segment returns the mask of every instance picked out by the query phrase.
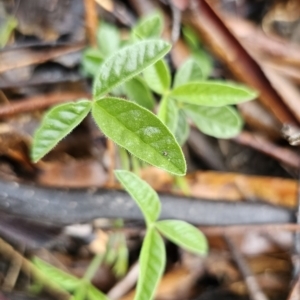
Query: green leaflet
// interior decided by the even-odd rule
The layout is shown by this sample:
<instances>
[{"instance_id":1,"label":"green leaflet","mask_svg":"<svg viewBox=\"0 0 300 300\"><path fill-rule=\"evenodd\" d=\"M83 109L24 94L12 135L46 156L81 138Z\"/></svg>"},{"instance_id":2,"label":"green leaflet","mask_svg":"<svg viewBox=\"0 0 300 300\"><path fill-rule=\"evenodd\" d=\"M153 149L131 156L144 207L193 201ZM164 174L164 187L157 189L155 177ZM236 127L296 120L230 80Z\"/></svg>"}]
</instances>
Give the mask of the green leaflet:
<instances>
[{"instance_id":1,"label":"green leaflet","mask_svg":"<svg viewBox=\"0 0 300 300\"><path fill-rule=\"evenodd\" d=\"M177 141L181 146L185 143L188 138L190 132L190 128L185 115L184 111L181 108L178 113L178 117L175 132L175 137Z\"/></svg>"},{"instance_id":2,"label":"green leaflet","mask_svg":"<svg viewBox=\"0 0 300 300\"><path fill-rule=\"evenodd\" d=\"M198 81L204 78L203 77L203 76L200 64L198 62L194 57L190 57L183 63L177 71L175 75L174 83L173 87L175 88L186 83L194 81Z\"/></svg>"},{"instance_id":3,"label":"green leaflet","mask_svg":"<svg viewBox=\"0 0 300 300\"><path fill-rule=\"evenodd\" d=\"M120 47L120 35L118 29L114 26L111 25L104 22L101 22L97 34L97 39L98 45L101 50L101 51L106 57L110 55L114 52L118 50Z\"/></svg>"},{"instance_id":4,"label":"green leaflet","mask_svg":"<svg viewBox=\"0 0 300 300\"><path fill-rule=\"evenodd\" d=\"M132 102L116 98L105 98L98 101L93 101L92 114L101 131L119 145L123 147L140 159L176 175L184 175L186 171L186 165L182 151L180 147L177 143L174 137L164 124L151 112Z\"/></svg>"},{"instance_id":5,"label":"green leaflet","mask_svg":"<svg viewBox=\"0 0 300 300\"><path fill-rule=\"evenodd\" d=\"M161 58L170 50L171 46L170 44L161 40L146 40L124 48L113 54L101 65L98 71L98 74L95 79L93 95L95 100L99 99L109 92L114 87L130 79Z\"/></svg>"},{"instance_id":6,"label":"green leaflet","mask_svg":"<svg viewBox=\"0 0 300 300\"><path fill-rule=\"evenodd\" d=\"M88 286L88 282L81 282L81 283L77 288L74 293L73 298L72 296L72 300L82 300L86 299L86 295Z\"/></svg>"},{"instance_id":7,"label":"green leaflet","mask_svg":"<svg viewBox=\"0 0 300 300\"><path fill-rule=\"evenodd\" d=\"M0 48L4 47L6 45L9 40L12 33L16 27L17 27L18 23L17 19L11 16L6 16L8 17L3 16L5 17L4 21L3 19L1 20L0 35Z\"/></svg>"},{"instance_id":8,"label":"green leaflet","mask_svg":"<svg viewBox=\"0 0 300 300\"><path fill-rule=\"evenodd\" d=\"M191 50L196 51L198 50L199 46L199 41L198 37L192 28L188 27L189 26L185 26L182 28L183 36L184 38Z\"/></svg>"},{"instance_id":9,"label":"green leaflet","mask_svg":"<svg viewBox=\"0 0 300 300\"><path fill-rule=\"evenodd\" d=\"M134 36L139 39L157 38L161 35L163 28L163 18L160 12L155 12L141 18L134 28L133 26L132 32Z\"/></svg>"},{"instance_id":10,"label":"green leaflet","mask_svg":"<svg viewBox=\"0 0 300 300\"><path fill-rule=\"evenodd\" d=\"M139 259L140 265L140 270L135 297L134 296L134 300L150 300L154 298L155 292L162 276L164 271L166 261L166 257L165 248L162 238L154 227L147 230L146 236L144 240Z\"/></svg>"},{"instance_id":11,"label":"green leaflet","mask_svg":"<svg viewBox=\"0 0 300 300\"><path fill-rule=\"evenodd\" d=\"M81 283L80 279L65 272L51 265L36 257L34 257L33 260L34 265L36 266L41 273L51 281L55 283L62 288L70 292L74 291Z\"/></svg>"},{"instance_id":12,"label":"green leaflet","mask_svg":"<svg viewBox=\"0 0 300 300\"><path fill-rule=\"evenodd\" d=\"M201 68L201 79L207 79L207 77L211 74L213 67L213 65L211 57L203 49L200 44L200 41L197 35L192 28L184 26L182 30L184 38L188 45L192 53L192 58L196 61L197 61Z\"/></svg>"},{"instance_id":13,"label":"green leaflet","mask_svg":"<svg viewBox=\"0 0 300 300\"><path fill-rule=\"evenodd\" d=\"M211 73L213 69L213 64L212 59L207 52L206 52L202 49L200 48L192 54L192 58L196 61L197 61L201 68L202 74L202 79L205 80L208 78Z\"/></svg>"},{"instance_id":14,"label":"green leaflet","mask_svg":"<svg viewBox=\"0 0 300 300\"><path fill-rule=\"evenodd\" d=\"M152 94L148 86L144 80L140 77L135 77L130 80L126 82L125 83L125 89L129 99L134 101L140 105L150 110L152 110L154 106L155 102Z\"/></svg>"},{"instance_id":15,"label":"green leaflet","mask_svg":"<svg viewBox=\"0 0 300 300\"><path fill-rule=\"evenodd\" d=\"M52 108L44 117L42 123L34 135L32 148L31 155L33 161L36 162L49 152L58 142L68 134L86 117L89 112L91 108L92 103L87 100L81 100L77 102L72 102L59 105Z\"/></svg>"},{"instance_id":16,"label":"green leaflet","mask_svg":"<svg viewBox=\"0 0 300 300\"><path fill-rule=\"evenodd\" d=\"M159 198L157 194L150 185L141 179L133 173L127 171L117 170L115 174L117 178L121 183L128 193L129 193L141 210L146 220L148 227L152 223L156 221L160 214L161 206Z\"/></svg>"},{"instance_id":17,"label":"green leaflet","mask_svg":"<svg viewBox=\"0 0 300 300\"><path fill-rule=\"evenodd\" d=\"M235 104L251 100L257 97L257 92L251 89L244 86L231 83L225 83L209 81L205 81L201 82L197 82L187 83L183 85L177 87L170 93L170 97L172 97L181 102L199 105L215 107L225 106L226 105Z\"/></svg>"},{"instance_id":18,"label":"green leaflet","mask_svg":"<svg viewBox=\"0 0 300 300\"><path fill-rule=\"evenodd\" d=\"M208 107L192 105L184 105L184 109L188 115L193 121L198 128L204 133L211 136L218 138L230 138L235 136L239 134L241 130L243 125L243 121L238 113L234 108L225 106L221 107Z\"/></svg>"},{"instance_id":19,"label":"green leaflet","mask_svg":"<svg viewBox=\"0 0 300 300\"><path fill-rule=\"evenodd\" d=\"M86 295L88 300L109 300L109 298L104 294L96 288L91 284L90 283L87 287Z\"/></svg>"},{"instance_id":20,"label":"green leaflet","mask_svg":"<svg viewBox=\"0 0 300 300\"><path fill-rule=\"evenodd\" d=\"M92 77L96 75L100 65L103 62L104 58L102 53L98 50L94 48L89 48L84 51L82 61L83 72L89 76L93 76Z\"/></svg>"},{"instance_id":21,"label":"green leaflet","mask_svg":"<svg viewBox=\"0 0 300 300\"><path fill-rule=\"evenodd\" d=\"M167 64L164 60L160 60L155 63L155 64L150 66L142 72L147 83L151 89L155 92L159 94L163 94L167 92L169 90L171 82L171 77L169 68Z\"/></svg>"},{"instance_id":22,"label":"green leaflet","mask_svg":"<svg viewBox=\"0 0 300 300\"><path fill-rule=\"evenodd\" d=\"M208 249L207 241L204 235L195 227L186 222L177 220L164 220L156 223L155 225L160 232L170 240L181 247L187 250L197 254L203 255L207 253Z\"/></svg>"},{"instance_id":23,"label":"green leaflet","mask_svg":"<svg viewBox=\"0 0 300 300\"><path fill-rule=\"evenodd\" d=\"M92 300L108 300L108 298L101 292L97 289L90 283L84 279L80 279L61 270L43 261L36 257L34 257L33 262L38 269L47 279L63 289L70 292L75 292L76 296L74 298L79 297L79 299L82 299L81 295L87 294L87 299Z\"/></svg>"},{"instance_id":24,"label":"green leaflet","mask_svg":"<svg viewBox=\"0 0 300 300\"><path fill-rule=\"evenodd\" d=\"M167 97L163 97L160 103L159 111L158 112L158 116L163 123L168 127L173 134L174 134L176 129L178 117L178 107L176 103L174 100Z\"/></svg>"}]
</instances>

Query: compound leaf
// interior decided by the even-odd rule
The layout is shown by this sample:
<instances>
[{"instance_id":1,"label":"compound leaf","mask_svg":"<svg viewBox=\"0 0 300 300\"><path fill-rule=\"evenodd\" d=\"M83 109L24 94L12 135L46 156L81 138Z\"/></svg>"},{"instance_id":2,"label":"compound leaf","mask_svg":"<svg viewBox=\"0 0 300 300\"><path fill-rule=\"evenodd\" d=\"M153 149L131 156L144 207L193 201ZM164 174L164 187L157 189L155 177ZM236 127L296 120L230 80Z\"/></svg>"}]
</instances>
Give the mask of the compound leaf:
<instances>
[{"instance_id":1,"label":"compound leaf","mask_svg":"<svg viewBox=\"0 0 300 300\"><path fill-rule=\"evenodd\" d=\"M184 175L186 171L186 166L183 154L181 149L174 137L165 125L152 113L146 109L132 102L121 99L112 98L106 98L93 102L92 113L95 120L101 130L106 135L119 145L123 147L140 159L176 175Z\"/></svg>"},{"instance_id":2,"label":"compound leaf","mask_svg":"<svg viewBox=\"0 0 300 300\"><path fill-rule=\"evenodd\" d=\"M36 257L33 258L33 263L42 274L52 282L53 282L62 288L66 290L71 292L75 290L81 284L81 280L80 279L61 270L55 267Z\"/></svg>"},{"instance_id":3,"label":"compound leaf","mask_svg":"<svg viewBox=\"0 0 300 300\"><path fill-rule=\"evenodd\" d=\"M185 143L188 138L190 132L190 128L188 123L186 119L186 116L183 110L181 108L178 113L178 115L175 132L175 136L177 141L181 146Z\"/></svg>"},{"instance_id":4,"label":"compound leaf","mask_svg":"<svg viewBox=\"0 0 300 300\"><path fill-rule=\"evenodd\" d=\"M148 229L142 246L141 253L139 258L140 266L139 280L138 280L136 292L134 300L150 300L154 298L155 292L163 273L165 267L166 259L165 247L162 238L154 227L150 229Z\"/></svg>"},{"instance_id":5,"label":"compound leaf","mask_svg":"<svg viewBox=\"0 0 300 300\"><path fill-rule=\"evenodd\" d=\"M156 38L160 37L161 34L163 29L163 18L160 12L155 12L141 18L132 31L134 36L139 39Z\"/></svg>"},{"instance_id":6,"label":"compound leaf","mask_svg":"<svg viewBox=\"0 0 300 300\"><path fill-rule=\"evenodd\" d=\"M91 108L91 101L85 100L79 100L81 101L67 103L56 106L51 109L44 117L42 123L34 135L32 148L31 155L33 161L36 162L49 152L57 143L69 133L86 117L89 112Z\"/></svg>"},{"instance_id":7,"label":"compound leaf","mask_svg":"<svg viewBox=\"0 0 300 300\"><path fill-rule=\"evenodd\" d=\"M161 100L159 109L158 113L158 116L163 123L169 128L172 133L175 133L178 117L178 107L175 101L174 100L167 97L163 97L162 102Z\"/></svg>"},{"instance_id":8,"label":"compound leaf","mask_svg":"<svg viewBox=\"0 0 300 300\"><path fill-rule=\"evenodd\" d=\"M218 138L230 138L235 136L240 133L243 125L243 121L238 113L234 108L225 106L223 107L208 107L192 105L184 105L184 108L189 117L190 117L198 128L204 133L211 136Z\"/></svg>"},{"instance_id":9,"label":"compound leaf","mask_svg":"<svg viewBox=\"0 0 300 300\"><path fill-rule=\"evenodd\" d=\"M161 40L146 40L124 48L113 54L105 61L103 62L98 71L98 74L95 79L93 93L95 101L99 99L109 92L111 89L135 76L146 68L160 59L170 50L171 46L170 44Z\"/></svg>"},{"instance_id":10,"label":"compound leaf","mask_svg":"<svg viewBox=\"0 0 300 300\"><path fill-rule=\"evenodd\" d=\"M203 79L203 76L200 64L199 64L198 60L193 57L190 57L183 63L177 71L175 75L174 84L174 88L189 82L196 81Z\"/></svg>"},{"instance_id":11,"label":"compound leaf","mask_svg":"<svg viewBox=\"0 0 300 300\"><path fill-rule=\"evenodd\" d=\"M254 99L258 94L253 90L244 86L231 83L207 81L201 82L195 82L187 83L183 85L176 87L172 92L171 90L170 96L181 102L193 104L206 106L217 107L244 102Z\"/></svg>"},{"instance_id":12,"label":"compound leaf","mask_svg":"<svg viewBox=\"0 0 300 300\"><path fill-rule=\"evenodd\" d=\"M128 171L118 170L114 172L116 176L128 193L129 193L141 210L146 220L146 224L150 224L156 221L160 214L161 206L159 198L157 194L150 185L141 179L136 175Z\"/></svg>"},{"instance_id":13,"label":"compound leaf","mask_svg":"<svg viewBox=\"0 0 300 300\"><path fill-rule=\"evenodd\" d=\"M154 91L159 94L163 94L168 91L169 87L170 87L171 79L170 71L167 64L164 60L159 60L154 64L145 69L143 73L146 81L150 88Z\"/></svg>"},{"instance_id":14,"label":"compound leaf","mask_svg":"<svg viewBox=\"0 0 300 300\"><path fill-rule=\"evenodd\" d=\"M208 249L207 241L204 235L195 227L186 222L177 220L164 220L156 223L155 225L160 232L164 235L170 240L179 246L187 250L197 254L203 255L207 253Z\"/></svg>"},{"instance_id":15,"label":"compound leaf","mask_svg":"<svg viewBox=\"0 0 300 300\"><path fill-rule=\"evenodd\" d=\"M154 106L155 102L152 93L149 88L145 81L140 77L135 77L130 80L126 82L125 83L125 89L129 99L134 101L140 105L150 110L152 110Z\"/></svg>"}]
</instances>

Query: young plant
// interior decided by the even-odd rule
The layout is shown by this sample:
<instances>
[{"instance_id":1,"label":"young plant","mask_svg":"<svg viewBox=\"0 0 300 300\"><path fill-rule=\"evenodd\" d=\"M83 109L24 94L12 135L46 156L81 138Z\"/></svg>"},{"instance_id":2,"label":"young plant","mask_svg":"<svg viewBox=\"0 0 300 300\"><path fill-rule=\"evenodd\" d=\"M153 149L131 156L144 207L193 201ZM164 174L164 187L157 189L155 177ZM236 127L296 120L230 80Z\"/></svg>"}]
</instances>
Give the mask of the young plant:
<instances>
[{"instance_id":1,"label":"young plant","mask_svg":"<svg viewBox=\"0 0 300 300\"><path fill-rule=\"evenodd\" d=\"M186 164L182 151L173 134L177 135L178 140L183 143L186 138L188 129L186 115L188 115L202 131L217 137L228 137L237 133L241 127L241 121L236 112L226 106L253 99L256 95L255 91L230 83L199 81L193 81L199 69L191 62L186 62L178 71L175 77L173 89L171 89L171 76L167 63L162 59L171 47L167 42L160 40L146 40L134 43L119 50L111 55L101 63L94 81L93 101L82 99L76 102L65 103L52 108L45 116L40 127L36 132L34 136L31 154L33 161L37 161L50 151L57 143L69 133L91 112L96 123L100 129L106 136L141 160L179 176L186 175ZM135 299L152 299L156 288L165 266L165 249L160 233L179 245L186 249L199 254L206 254L207 246L204 236L196 229L185 222L172 220L162 221L157 221L160 213L160 204L157 194L144 182L132 173L124 171L117 171L116 176L131 195L142 210L146 221L147 231L140 257L141 270ZM119 87L127 82L126 91L143 102L144 93L137 92L142 86L140 77L135 77L142 72L150 89L162 95L159 113L159 118L147 109L134 102L110 96ZM148 31L147 27L140 25L134 32L137 37L144 37L146 33L159 31ZM157 24L151 18L148 24Z\"/></svg>"},{"instance_id":2,"label":"young plant","mask_svg":"<svg viewBox=\"0 0 300 300\"><path fill-rule=\"evenodd\" d=\"M134 299L139 300L143 299L150 300L154 298L155 292L164 271L166 262L166 254L162 235L184 249L199 255L206 255L208 248L206 238L198 229L183 221L173 220L164 220L158 221L161 209L161 204L157 193L144 181L134 174L127 171L119 170L114 172L118 179L126 190L131 196L139 207L143 214L146 222L146 233L139 258L140 268L140 272Z\"/></svg>"},{"instance_id":3,"label":"young plant","mask_svg":"<svg viewBox=\"0 0 300 300\"><path fill-rule=\"evenodd\" d=\"M103 264L111 267L116 277L122 277L126 274L128 266L128 252L125 235L122 231L118 230L123 227L123 221L119 219L114 222L114 228L118 231L110 233L105 250L101 252L99 252L95 255L82 278L76 277L51 265L36 257L33 258L33 263L47 282L50 282L51 286L52 286L67 292L73 294L72 299L81 300L108 300L107 296L97 289L91 282L100 266ZM43 287L37 279L31 287L31 290L36 293L40 292Z\"/></svg>"},{"instance_id":4,"label":"young plant","mask_svg":"<svg viewBox=\"0 0 300 300\"><path fill-rule=\"evenodd\" d=\"M107 296L97 289L91 282L95 272L101 264L103 257L102 255L96 255L92 261L84 277L82 278L78 278L49 264L40 259L36 257L33 259L33 263L48 281L57 285L61 289L75 295L70 299L75 300L85 300L83 299L92 300L108 300ZM39 283L40 282L36 282L31 290L40 291L42 287Z\"/></svg>"},{"instance_id":5,"label":"young plant","mask_svg":"<svg viewBox=\"0 0 300 300\"><path fill-rule=\"evenodd\" d=\"M156 93L162 95L158 116L168 127L175 136L180 145L184 144L189 134L189 129L188 119L192 120L195 125L203 132L208 135L218 138L230 138L237 135L241 130L243 123L242 119L236 110L232 107L228 106L234 104L253 99L256 97L256 92L241 85L234 84L229 82L213 81L207 80L212 70L212 61L208 54L203 50L197 36L191 28L187 27L183 27L183 36L192 54L177 71L174 78L173 89L171 89L171 75L167 64L162 59L144 71L142 76L135 77L125 83L122 90L123 95L148 109L153 109L154 103L153 96L150 89ZM136 25L132 28L128 43L134 42L160 36L163 28L163 17L159 12L155 12L140 19ZM109 48L111 52L121 46L120 35L116 27L112 27L111 25L103 24L100 28L98 36L99 48L99 52L106 54L103 57L108 53L104 48ZM107 40L107 36L112 37Z\"/></svg>"},{"instance_id":6,"label":"young plant","mask_svg":"<svg viewBox=\"0 0 300 300\"><path fill-rule=\"evenodd\" d=\"M108 95L111 90L135 76L160 59L169 51L171 47L168 43L161 40L150 40L136 43L136 44L123 48L109 57L106 61L101 64L94 86L93 93L93 101L83 100L76 102L66 103L55 107L46 114L40 127L36 132L34 136L31 154L33 161L37 161L50 151L58 142L75 128L87 115L91 111L96 123L105 135L119 145L127 150L141 160L177 175L184 175L186 171L186 163L181 149L174 137L167 127L152 113L138 104Z\"/></svg>"}]
</instances>

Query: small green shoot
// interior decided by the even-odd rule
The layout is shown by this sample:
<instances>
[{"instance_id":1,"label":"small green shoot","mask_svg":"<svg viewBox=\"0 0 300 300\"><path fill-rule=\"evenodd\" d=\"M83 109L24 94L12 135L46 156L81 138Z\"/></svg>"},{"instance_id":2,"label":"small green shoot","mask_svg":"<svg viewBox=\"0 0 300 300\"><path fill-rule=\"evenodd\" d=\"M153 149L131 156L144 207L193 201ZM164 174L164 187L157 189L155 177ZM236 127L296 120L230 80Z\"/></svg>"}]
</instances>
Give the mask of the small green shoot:
<instances>
[{"instance_id":1,"label":"small green shoot","mask_svg":"<svg viewBox=\"0 0 300 300\"><path fill-rule=\"evenodd\" d=\"M155 292L164 270L166 262L166 256L164 244L160 233L179 246L189 251L199 255L205 255L208 250L207 241L203 234L195 227L183 221L171 220L158 221L160 210L160 204L158 196L154 190L145 182L144 182L136 175L127 171L119 170L114 172L118 179L126 190L132 197L141 210L145 217L147 229L139 259L140 267L140 273L134 300L146 299L144 300L150 300L154 298Z\"/></svg>"},{"instance_id":2,"label":"small green shoot","mask_svg":"<svg viewBox=\"0 0 300 300\"><path fill-rule=\"evenodd\" d=\"M85 277L81 279L67 273L51 265L36 257L32 260L34 264L38 269L49 281L54 283L64 290L68 291L74 295L73 299L82 300L86 299L91 300L108 300L108 298L101 292L93 286L90 282L95 273L95 269L99 266L102 260L97 261L99 256L95 256L95 258L92 262L90 266L89 271L87 275L90 278L85 278Z\"/></svg>"},{"instance_id":3,"label":"small green shoot","mask_svg":"<svg viewBox=\"0 0 300 300\"><path fill-rule=\"evenodd\" d=\"M106 96L108 92L124 83L148 67L160 60L170 49L170 45L162 40L149 40L140 42L124 48L113 54L106 60L101 65L98 71L98 75L95 80L94 88L93 101L82 100L82 101L63 104L52 108L46 115L40 127L36 132L34 136L32 151L32 159L36 161L43 157L47 153L64 137L82 121L91 110L95 121L104 134L113 140L114 142L127 150L143 161L161 168L171 173L183 176L186 172L186 163L181 149L172 133L167 128L154 114L135 103L121 99ZM168 155L164 155L167 151Z\"/></svg>"},{"instance_id":4,"label":"small green shoot","mask_svg":"<svg viewBox=\"0 0 300 300\"><path fill-rule=\"evenodd\" d=\"M33 161L37 161L49 152L55 145L75 128L90 112L99 128L105 135L121 147L120 152L124 160L124 168L130 168L127 150L136 157L132 161L133 168L139 170L139 160L153 165L179 176L186 175L186 164L180 145L184 144L189 134L189 120L205 133L218 138L229 138L238 134L242 128L243 122L237 111L229 106L254 99L257 95L255 91L242 85L224 82L206 80L212 71L212 62L208 55L199 47L200 43L193 31L184 27L183 32L193 55L179 68L175 74L173 85L169 66L163 58L171 49L170 44L158 38L161 34L163 26L162 14L154 13L143 18L132 30L130 41L121 41L119 32L116 27L101 22L98 34L98 49L88 49L84 54L83 68L85 73L94 77L93 101L84 100L59 105L53 108L46 114L40 128L35 132L31 155ZM158 221L161 206L158 195L149 185L134 174L127 171L115 171L117 178L132 197L143 213L146 223L147 231L140 255L140 274L135 296L135 300L152 300L163 273L166 261L166 255L162 235L181 247L196 254L205 255L208 250L207 242L204 236L198 229L183 221L171 220ZM74 299L107 299L104 295L89 283L95 271L95 266L101 264L103 256L96 256L84 279L79 279L45 264L37 262L50 278L62 287L74 293ZM112 249L103 260L116 263L114 269L122 275L127 266L123 259L128 253L123 239L122 256ZM151 90L162 96L157 118L150 110L155 109L155 101ZM112 97L117 95L121 97L126 96L128 100Z\"/></svg>"}]
</instances>

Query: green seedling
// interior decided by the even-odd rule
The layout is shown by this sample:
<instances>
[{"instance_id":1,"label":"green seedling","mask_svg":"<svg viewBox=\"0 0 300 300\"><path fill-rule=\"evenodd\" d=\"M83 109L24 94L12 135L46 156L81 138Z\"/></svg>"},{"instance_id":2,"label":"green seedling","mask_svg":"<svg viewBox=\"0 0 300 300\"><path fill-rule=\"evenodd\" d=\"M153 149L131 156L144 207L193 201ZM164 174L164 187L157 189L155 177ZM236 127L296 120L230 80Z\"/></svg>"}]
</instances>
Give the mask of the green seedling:
<instances>
[{"instance_id":1,"label":"green seedling","mask_svg":"<svg viewBox=\"0 0 300 300\"><path fill-rule=\"evenodd\" d=\"M207 242L205 236L195 227L183 221L173 220L158 220L161 209L161 204L157 194L146 182L142 180L136 175L127 171L119 170L115 172L116 176L126 190L131 196L139 207L143 214L146 224L146 233L139 258L140 270L135 296L135 300L145 299L149 300L154 298L155 292L164 271L166 262L166 255L164 243L161 235L162 235L184 249L193 253L200 255L206 255L208 248Z\"/></svg>"},{"instance_id":2,"label":"green seedling","mask_svg":"<svg viewBox=\"0 0 300 300\"><path fill-rule=\"evenodd\" d=\"M205 133L220 138L227 138L238 134L242 126L242 121L236 110L229 106L256 98L256 92L246 87L228 82L219 82L206 80L199 58L191 57L176 72L173 85L170 70L163 58L171 49L171 45L160 39L148 39L161 33L159 16L155 15L142 21L133 29L131 40L135 42L120 49L121 43L117 33L107 28L114 40L110 45L105 45L101 52L90 52L89 70L94 73L97 68L97 74L94 79L93 97L92 101L84 99L59 105L51 109L45 116L34 136L31 154L32 160L36 162L49 152L57 143L74 129L90 112L99 128L106 136L138 159L167 171L175 175L183 176L186 172L186 163L180 146L185 142L189 131L188 119L192 120L199 129ZM145 218L147 230L140 256L140 274L135 299L152 300L154 294L165 267L165 249L161 234L185 249L204 256L207 251L207 243L203 235L191 225L183 221L171 220L158 221L161 205L157 194L149 185L130 172L124 171L116 171L116 176L141 209ZM76 298L94 299L91 295L96 292L94 287L85 284L75 292ZM161 96L158 117L148 110L152 108L151 93L150 89ZM127 98L131 96L135 102L112 96L125 91ZM108 33L100 33L98 38L103 40ZM135 41L141 38L147 38L145 41ZM118 50L107 57L108 52ZM93 66L97 63L101 66Z\"/></svg>"},{"instance_id":3,"label":"green seedling","mask_svg":"<svg viewBox=\"0 0 300 300\"><path fill-rule=\"evenodd\" d=\"M36 257L33 260L34 265L35 265L43 276L52 283L56 284L59 288L72 294L72 300L85 300L83 299L92 300L108 300L105 294L104 294L91 284L91 281L96 271L102 262L103 256L104 255L100 254L95 256L90 265L84 277L80 278L74 276L51 265Z\"/></svg>"},{"instance_id":4,"label":"green seedling","mask_svg":"<svg viewBox=\"0 0 300 300\"><path fill-rule=\"evenodd\" d=\"M124 148L141 160L177 175L184 175L186 171L186 163L181 149L170 130L152 113L148 110L135 103L118 98L109 96L109 92L114 88L134 77L159 60L170 50L171 46L167 43L161 40L146 40L124 48L113 54L104 62L100 66L99 72L95 81L93 92L93 101L83 100L67 103L54 107L46 114L40 127L36 132L34 136L31 154L33 161L38 161L56 145L59 141L76 127L87 115L91 111L95 121L103 133L117 144Z\"/></svg>"}]
</instances>

